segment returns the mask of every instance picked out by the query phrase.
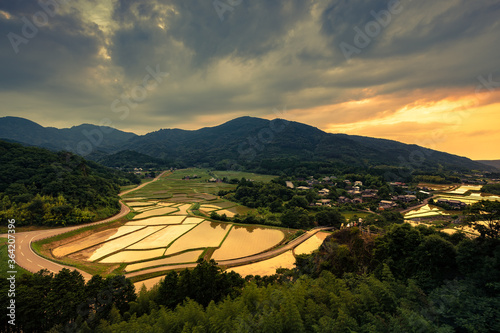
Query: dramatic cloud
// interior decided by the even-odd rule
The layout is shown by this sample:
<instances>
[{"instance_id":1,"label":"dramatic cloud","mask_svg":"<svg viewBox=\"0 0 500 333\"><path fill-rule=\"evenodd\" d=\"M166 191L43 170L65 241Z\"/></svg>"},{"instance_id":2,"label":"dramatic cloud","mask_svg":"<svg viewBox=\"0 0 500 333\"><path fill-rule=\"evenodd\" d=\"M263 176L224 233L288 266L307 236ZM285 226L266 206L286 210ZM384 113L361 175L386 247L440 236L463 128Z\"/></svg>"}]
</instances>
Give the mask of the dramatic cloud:
<instances>
[{"instance_id":1,"label":"dramatic cloud","mask_svg":"<svg viewBox=\"0 0 500 333\"><path fill-rule=\"evenodd\" d=\"M3 103L1 116L11 115L25 117L46 126L67 127L80 124L110 121L117 128L142 134L160 128L182 127L191 129L213 125L244 115L271 118L276 117L275 108L280 109L283 117L313 125L327 131L383 137L411 143L425 142L430 133L440 131L449 139L458 134L462 138L455 140L433 140L432 147L475 158L500 158L500 152L470 149L471 143L482 143L488 138L499 139L491 132L490 123L500 120L498 109L500 82L499 58L500 50L500 0L471 1L459 0L432 1L392 0L309 0L254 1L240 0L196 1L176 0L116 1L21 0L0 2L0 64L0 97ZM465 109L470 116L459 125L453 125L450 119Z\"/></svg>"}]
</instances>

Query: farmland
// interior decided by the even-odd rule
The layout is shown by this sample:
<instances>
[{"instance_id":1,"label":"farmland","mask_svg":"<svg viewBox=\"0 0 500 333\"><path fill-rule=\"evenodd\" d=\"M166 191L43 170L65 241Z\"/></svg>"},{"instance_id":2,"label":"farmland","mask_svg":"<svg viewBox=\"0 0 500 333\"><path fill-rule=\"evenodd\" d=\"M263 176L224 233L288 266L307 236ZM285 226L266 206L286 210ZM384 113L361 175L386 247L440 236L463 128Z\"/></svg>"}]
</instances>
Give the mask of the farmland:
<instances>
[{"instance_id":1,"label":"farmland","mask_svg":"<svg viewBox=\"0 0 500 333\"><path fill-rule=\"evenodd\" d=\"M172 172L137 190L129 192L122 197L124 202L132 211L125 220L107 229L81 236L73 234L67 238L45 245L42 252L47 256L83 269L102 265L104 270L118 273L141 272L145 270L157 269L165 271L172 267L184 264L193 264L201 257L223 262L253 256L281 246L290 240L295 231L287 229L245 225L211 220L209 215L213 212L230 217L255 210L220 198L216 194L221 190L235 189L236 184L208 181L214 177L230 179L255 179L267 181L274 177L247 173L225 172L215 175L211 172L200 169L186 169ZM269 274L274 273L275 266L281 263L283 267L288 267L295 261L291 250L275 257L239 267L243 273L262 272L266 266ZM316 237L306 244L309 252L318 247L323 236Z\"/></svg>"}]
</instances>

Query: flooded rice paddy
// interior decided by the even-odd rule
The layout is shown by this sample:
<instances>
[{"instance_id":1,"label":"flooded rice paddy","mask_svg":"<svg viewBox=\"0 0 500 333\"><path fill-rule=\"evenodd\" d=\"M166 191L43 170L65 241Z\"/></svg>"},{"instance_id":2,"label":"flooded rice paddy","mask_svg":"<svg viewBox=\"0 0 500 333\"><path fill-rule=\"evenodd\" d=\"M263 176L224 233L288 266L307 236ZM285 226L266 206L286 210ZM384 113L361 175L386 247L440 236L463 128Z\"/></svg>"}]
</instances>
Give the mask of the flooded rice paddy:
<instances>
[{"instance_id":1,"label":"flooded rice paddy","mask_svg":"<svg viewBox=\"0 0 500 333\"><path fill-rule=\"evenodd\" d=\"M108 241L97 248L87 260L92 261L97 260L105 256L114 252L125 248L137 242L153 233L158 231L164 228L164 226L151 226L139 230L135 232L130 233L116 239Z\"/></svg>"},{"instance_id":2,"label":"flooded rice paddy","mask_svg":"<svg viewBox=\"0 0 500 333\"><path fill-rule=\"evenodd\" d=\"M164 255L168 255L196 248L219 247L230 228L229 224L218 223L206 221L199 224L188 233L182 236L169 247Z\"/></svg>"},{"instance_id":3,"label":"flooded rice paddy","mask_svg":"<svg viewBox=\"0 0 500 333\"><path fill-rule=\"evenodd\" d=\"M318 232L312 236L302 243L295 247L294 251L295 255L305 254L309 254L313 252L319 248L325 239L326 237L330 235L330 233L326 232Z\"/></svg>"},{"instance_id":4,"label":"flooded rice paddy","mask_svg":"<svg viewBox=\"0 0 500 333\"><path fill-rule=\"evenodd\" d=\"M112 255L105 258L100 261L102 263L125 263L138 261L143 260L151 259L162 256L164 249L155 249L153 250L128 250L122 251Z\"/></svg>"},{"instance_id":5,"label":"flooded rice paddy","mask_svg":"<svg viewBox=\"0 0 500 333\"><path fill-rule=\"evenodd\" d=\"M193 263L197 261L197 260L202 254L205 250L193 250L195 251L190 251L169 257L155 260L149 261L133 264L131 264L126 267L126 271L129 272L146 268L165 265L181 263Z\"/></svg>"},{"instance_id":6,"label":"flooded rice paddy","mask_svg":"<svg viewBox=\"0 0 500 333\"><path fill-rule=\"evenodd\" d=\"M445 193L454 194L464 194L468 191L478 191L483 187L480 185L463 185L454 190L448 191Z\"/></svg>"},{"instance_id":7,"label":"flooded rice paddy","mask_svg":"<svg viewBox=\"0 0 500 333\"><path fill-rule=\"evenodd\" d=\"M217 210L216 213L220 215L226 214L225 215L230 218L231 218L235 216L235 213L227 209L223 209L225 210Z\"/></svg>"},{"instance_id":8,"label":"flooded rice paddy","mask_svg":"<svg viewBox=\"0 0 500 333\"><path fill-rule=\"evenodd\" d=\"M194 228L197 224L189 223L191 224L185 224L169 226L155 233L132 245L127 248L128 249L136 250L145 249L150 249L163 247L164 249L171 243L179 237Z\"/></svg>"},{"instance_id":9,"label":"flooded rice paddy","mask_svg":"<svg viewBox=\"0 0 500 333\"><path fill-rule=\"evenodd\" d=\"M145 227L143 226L122 226L122 227L110 229L102 231L92 234L92 237L87 237L58 247L52 251L53 255L57 257L61 257L84 249L98 244L104 242L111 240L126 234L131 233Z\"/></svg>"},{"instance_id":10,"label":"flooded rice paddy","mask_svg":"<svg viewBox=\"0 0 500 333\"><path fill-rule=\"evenodd\" d=\"M179 209L172 207L161 207L163 208L158 208L142 212L135 216L134 216L133 220L142 219L153 216L156 216L163 215L175 212L179 211L177 210Z\"/></svg>"},{"instance_id":11,"label":"flooded rice paddy","mask_svg":"<svg viewBox=\"0 0 500 333\"><path fill-rule=\"evenodd\" d=\"M419 218L426 217L445 215L449 215L442 209L436 206L431 205L427 204L417 209L407 212L404 216L405 219Z\"/></svg>"},{"instance_id":12,"label":"flooded rice paddy","mask_svg":"<svg viewBox=\"0 0 500 333\"><path fill-rule=\"evenodd\" d=\"M152 206L155 204L152 202L144 202L140 201L142 202L126 202L127 205L131 207L141 207L148 206Z\"/></svg>"},{"instance_id":13,"label":"flooded rice paddy","mask_svg":"<svg viewBox=\"0 0 500 333\"><path fill-rule=\"evenodd\" d=\"M134 283L135 288L136 292L140 291L143 286L145 286L147 290L150 290L151 289L163 279L164 279L164 276L158 276L160 277L156 277L138 282Z\"/></svg>"},{"instance_id":14,"label":"flooded rice paddy","mask_svg":"<svg viewBox=\"0 0 500 333\"><path fill-rule=\"evenodd\" d=\"M500 201L500 196L490 195L486 195L482 193L471 193L473 194L467 196L453 195L438 195L433 199L437 200L440 199L453 200L457 200L463 202L467 204L473 204L479 201L484 200L489 200L493 201L497 200Z\"/></svg>"},{"instance_id":15,"label":"flooded rice paddy","mask_svg":"<svg viewBox=\"0 0 500 333\"><path fill-rule=\"evenodd\" d=\"M279 230L266 228L250 227L233 226L224 242L220 248L216 250L211 258L217 261L244 257L263 252L273 247L283 240L285 236L283 232Z\"/></svg>"},{"instance_id":16,"label":"flooded rice paddy","mask_svg":"<svg viewBox=\"0 0 500 333\"><path fill-rule=\"evenodd\" d=\"M187 216L161 216L157 217L153 217L141 220L127 222L125 225L140 225L144 226L159 225L164 225L181 224L186 217ZM200 221L201 223L201 219L198 218Z\"/></svg>"},{"instance_id":17,"label":"flooded rice paddy","mask_svg":"<svg viewBox=\"0 0 500 333\"><path fill-rule=\"evenodd\" d=\"M187 215L189 214L188 210L191 208L192 204L183 204L177 207L178 211L176 214L180 214Z\"/></svg>"},{"instance_id":18,"label":"flooded rice paddy","mask_svg":"<svg viewBox=\"0 0 500 333\"><path fill-rule=\"evenodd\" d=\"M244 277L248 275L272 275L276 273L276 269L281 268L286 268L290 269L294 268L295 258L291 250L272 258L251 264L229 268L228 271L233 271L240 274Z\"/></svg>"}]
</instances>

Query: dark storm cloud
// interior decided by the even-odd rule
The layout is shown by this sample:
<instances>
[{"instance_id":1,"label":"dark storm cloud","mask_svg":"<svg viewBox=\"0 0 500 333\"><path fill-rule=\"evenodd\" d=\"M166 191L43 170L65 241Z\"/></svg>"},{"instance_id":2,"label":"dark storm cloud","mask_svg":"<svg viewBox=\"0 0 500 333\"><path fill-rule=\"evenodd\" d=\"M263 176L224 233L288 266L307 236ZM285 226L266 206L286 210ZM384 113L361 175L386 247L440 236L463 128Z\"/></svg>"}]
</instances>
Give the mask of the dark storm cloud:
<instances>
[{"instance_id":1,"label":"dark storm cloud","mask_svg":"<svg viewBox=\"0 0 500 333\"><path fill-rule=\"evenodd\" d=\"M190 61L190 65L198 68L229 55L247 60L254 59L280 47L283 35L300 20L308 16L311 2L302 0L265 2L245 1L224 14L224 21L221 21L212 1L185 1L179 0L169 1L164 3L152 1L137 3L133 1L124 0L116 3L115 11L113 17L123 27L116 31L113 41L113 53L118 63L127 68L138 63L143 67L142 61L137 60L143 57L153 58L155 51L161 46L167 49L176 41L180 42L194 53ZM157 26L161 20L165 18L167 29L163 30ZM132 27L129 22L135 22Z\"/></svg>"},{"instance_id":2,"label":"dark storm cloud","mask_svg":"<svg viewBox=\"0 0 500 333\"><path fill-rule=\"evenodd\" d=\"M361 30L363 35L367 35L370 41L366 47L362 47L361 52L353 57L368 58L381 58L424 53L433 48L443 48L452 43L480 36L490 30L497 25L500 14L500 2L495 0L485 1L469 1L465 0L436 2L432 1L392 0L333 0L323 11L321 19L322 32L328 39L332 48L339 51L342 42L355 46L355 38L360 35L357 29ZM376 36L371 37L367 31L376 26L380 29L379 33L375 28L370 31ZM340 51L336 60L341 61L346 60ZM384 40L383 47L380 47L380 40Z\"/></svg>"},{"instance_id":3,"label":"dark storm cloud","mask_svg":"<svg viewBox=\"0 0 500 333\"><path fill-rule=\"evenodd\" d=\"M41 112L76 115L75 106L88 106L87 110L78 114L78 119L89 117L85 122L97 123L103 116L117 119L110 106L116 100L133 93L148 73L147 67L171 74L130 109L130 115L118 125L131 128L137 124L154 129L162 119L168 119L167 127L196 120L199 116L246 114L256 116L269 114L273 108L306 109L328 105L332 105L331 118L338 118L334 106L347 101L364 99L374 95L393 94L411 95L414 90L465 88L473 92L481 75L486 78L497 69L500 50L500 0L473 1L457 0L432 1L401 0L388 23L347 61L339 46L342 42L354 45L358 28L363 31L390 7L390 0L299 0L281 1L220 0L229 10L222 13L214 7L214 1L175 0L165 1L146 0L142 1L58 1L60 8L27 44L19 44L19 53L15 53L7 37L8 32L21 33L24 24L22 17L30 18L41 9L37 1L0 1L0 94L6 105L21 110L29 101L31 105L45 104ZM23 98L8 96L9 92L24 93ZM370 117L369 108L359 118Z\"/></svg>"},{"instance_id":4,"label":"dark storm cloud","mask_svg":"<svg viewBox=\"0 0 500 333\"><path fill-rule=\"evenodd\" d=\"M86 68L93 67L97 64L95 57L102 43L102 36L95 25L83 23L79 12L75 11L68 12L64 1L56 1L58 7L51 6L46 10L36 1L5 1L0 4L0 10L8 14L10 18L0 15L0 78L0 89L20 91L32 89L43 90L51 90L55 93L67 92L71 87L70 82L83 75ZM36 24L40 17L44 17L48 20Z\"/></svg>"}]
</instances>

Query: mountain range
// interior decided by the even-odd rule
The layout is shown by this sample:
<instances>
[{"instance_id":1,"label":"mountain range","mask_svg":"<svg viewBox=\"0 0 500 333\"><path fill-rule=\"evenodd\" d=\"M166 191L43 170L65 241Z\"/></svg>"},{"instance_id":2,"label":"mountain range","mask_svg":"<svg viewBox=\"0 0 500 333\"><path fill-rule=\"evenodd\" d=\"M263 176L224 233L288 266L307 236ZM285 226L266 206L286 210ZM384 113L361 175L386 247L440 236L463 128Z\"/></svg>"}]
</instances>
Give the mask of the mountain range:
<instances>
[{"instance_id":1,"label":"mountain range","mask_svg":"<svg viewBox=\"0 0 500 333\"><path fill-rule=\"evenodd\" d=\"M396 141L352 135L327 133L309 125L281 119L268 120L251 117L240 117L214 127L207 127L196 130L162 129L141 136L109 127L86 124L63 129L42 126L27 119L15 117L2 117L0 121L0 138L21 143L50 149L71 151L109 166L124 166L126 161L148 161L148 163L182 166L202 165L226 169L235 165L254 170L276 170L306 166L312 163L317 165L341 165L382 168L433 169L447 168L457 170L496 170L496 165L480 163L467 158Z\"/></svg>"}]
</instances>

